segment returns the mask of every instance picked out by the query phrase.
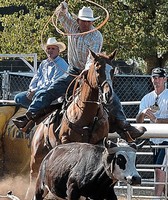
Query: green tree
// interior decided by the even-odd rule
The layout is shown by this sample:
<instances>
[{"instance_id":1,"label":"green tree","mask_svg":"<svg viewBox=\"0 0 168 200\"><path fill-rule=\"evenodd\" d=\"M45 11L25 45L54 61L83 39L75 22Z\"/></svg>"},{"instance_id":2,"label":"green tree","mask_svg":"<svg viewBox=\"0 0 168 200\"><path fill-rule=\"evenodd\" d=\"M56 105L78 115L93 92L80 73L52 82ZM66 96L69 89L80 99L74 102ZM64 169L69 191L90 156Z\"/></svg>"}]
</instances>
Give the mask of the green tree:
<instances>
[{"instance_id":1,"label":"green tree","mask_svg":"<svg viewBox=\"0 0 168 200\"><path fill-rule=\"evenodd\" d=\"M168 13L167 15L168 4L167 0L135 0L121 0L119 1L113 1L110 11L111 15L110 20L108 24L105 28L107 33L111 32L111 36L105 37L106 41L108 41L108 46L113 45L120 48L121 56L124 58L133 57L137 58L139 57L146 61L148 67L146 71L150 73L152 68L156 66L165 66L168 59L168 26L166 25L168 20ZM103 34L106 36L108 34Z\"/></svg>"},{"instance_id":2,"label":"green tree","mask_svg":"<svg viewBox=\"0 0 168 200\"><path fill-rule=\"evenodd\" d=\"M126 59L131 58L138 59L140 58L147 63L146 73L150 73L152 68L156 66L164 67L168 62L168 28L167 24L168 18L168 1L166 0L95 0L95 2L105 7L109 11L110 17L106 25L102 27L100 31L103 33L104 41L103 51L109 53L116 48L118 48L118 58ZM28 1L24 0L20 1L16 0L5 0L0 3L0 7L17 6L24 6L28 12L25 13L23 8L19 12L15 12L10 15L3 14L0 19L3 29L0 40L1 44L0 49L1 53L32 53L37 52L40 61L45 56L45 52L41 49L41 44L45 43L46 39L50 36L56 36L57 39L67 43L67 38L57 33L50 19L55 9L61 1L55 1L33 0ZM100 24L105 18L105 13L102 9L87 1L80 1L68 0L69 10L77 14L79 9L83 6L91 6L94 10L94 16L102 16L96 23Z\"/></svg>"}]
</instances>

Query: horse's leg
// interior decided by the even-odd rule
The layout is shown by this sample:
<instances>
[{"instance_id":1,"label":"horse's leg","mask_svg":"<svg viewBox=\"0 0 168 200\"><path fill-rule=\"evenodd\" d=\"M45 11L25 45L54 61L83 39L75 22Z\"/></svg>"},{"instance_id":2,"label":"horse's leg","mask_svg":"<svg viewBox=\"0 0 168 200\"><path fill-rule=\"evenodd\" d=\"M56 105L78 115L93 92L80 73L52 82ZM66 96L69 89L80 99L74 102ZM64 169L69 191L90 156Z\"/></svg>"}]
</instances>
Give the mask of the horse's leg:
<instances>
[{"instance_id":1,"label":"horse's leg","mask_svg":"<svg viewBox=\"0 0 168 200\"><path fill-rule=\"evenodd\" d=\"M62 143L61 142L59 139L59 136L55 136L57 135L55 134L59 134L59 128L57 125L56 128L54 123L53 123L51 124L50 125L48 131L48 138L49 142L48 140L49 144L50 150L56 146L57 146ZM56 133L55 132L56 130Z\"/></svg>"},{"instance_id":2,"label":"horse's leg","mask_svg":"<svg viewBox=\"0 0 168 200\"><path fill-rule=\"evenodd\" d=\"M41 200L45 199L45 198L49 192L49 191L46 187L45 185L44 187L44 183L42 187L42 185L39 180L40 179L37 179L35 191L34 195L33 200ZM54 199L56 200L55 196Z\"/></svg>"},{"instance_id":3,"label":"horse's leg","mask_svg":"<svg viewBox=\"0 0 168 200\"><path fill-rule=\"evenodd\" d=\"M46 197L49 192L49 186L48 188L47 183L51 181L50 178L50 172L47 172L47 159L44 159L41 164L41 166L40 166L38 175L36 181L34 196L34 199L32 200L42 200Z\"/></svg>"},{"instance_id":4,"label":"horse's leg","mask_svg":"<svg viewBox=\"0 0 168 200\"><path fill-rule=\"evenodd\" d=\"M42 200L46 197L42 194L45 192L41 189L39 189L35 194L32 200Z\"/></svg>"},{"instance_id":5,"label":"horse's leg","mask_svg":"<svg viewBox=\"0 0 168 200\"><path fill-rule=\"evenodd\" d=\"M46 196L48 194L48 190L45 188L41 188L41 186L37 186L39 187L36 186L36 189L33 199L34 200L43 200ZM38 185L38 182L37 183Z\"/></svg>"},{"instance_id":6,"label":"horse's leg","mask_svg":"<svg viewBox=\"0 0 168 200\"><path fill-rule=\"evenodd\" d=\"M69 134L67 134L71 131L66 122L62 121L61 127L60 131L59 136L61 143L62 144L70 143L71 141L69 137Z\"/></svg>"},{"instance_id":7,"label":"horse's leg","mask_svg":"<svg viewBox=\"0 0 168 200\"><path fill-rule=\"evenodd\" d=\"M26 193L25 199L30 199L30 195L35 191L33 191L34 189L35 179L36 179L39 167L43 157L44 156L39 154L42 154L40 151L41 148L42 150L44 143L44 124L42 123L40 123L36 130L32 140L31 147L31 151L30 168L30 181L28 189Z\"/></svg>"},{"instance_id":8,"label":"horse's leg","mask_svg":"<svg viewBox=\"0 0 168 200\"><path fill-rule=\"evenodd\" d=\"M80 195L78 187L76 184L77 183L71 182L73 183L68 184L67 193L67 199L70 200L79 200L81 195Z\"/></svg>"}]
</instances>

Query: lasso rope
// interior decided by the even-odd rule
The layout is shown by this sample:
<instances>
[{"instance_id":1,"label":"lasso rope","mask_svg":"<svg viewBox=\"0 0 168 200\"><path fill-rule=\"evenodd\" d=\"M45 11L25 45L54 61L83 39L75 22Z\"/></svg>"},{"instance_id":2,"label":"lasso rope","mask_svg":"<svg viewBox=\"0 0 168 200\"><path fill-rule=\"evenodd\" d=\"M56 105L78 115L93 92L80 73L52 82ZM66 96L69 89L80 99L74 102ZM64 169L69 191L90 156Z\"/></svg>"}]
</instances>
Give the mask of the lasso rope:
<instances>
[{"instance_id":1,"label":"lasso rope","mask_svg":"<svg viewBox=\"0 0 168 200\"><path fill-rule=\"evenodd\" d=\"M109 12L102 6L97 3L94 2L90 0L84 0L99 7L103 9L106 13L106 17L104 21L99 25L93 29L85 32L77 33L65 33L60 30L57 26L58 21L58 17L60 13L61 9L61 6L59 9L59 6L56 8L53 14L49 19L45 25L42 31L41 36L41 42L43 50L46 52L44 48L43 41L43 35L44 31L46 28L46 27L50 22L51 20L52 22L52 23L57 31L59 33L65 36L70 36L74 35L74 36L78 35L82 35L90 33L95 31L99 29L103 26L105 25L109 18ZM56 20L54 23L54 16L56 16Z\"/></svg>"},{"instance_id":2,"label":"lasso rope","mask_svg":"<svg viewBox=\"0 0 168 200\"><path fill-rule=\"evenodd\" d=\"M58 9L56 8L54 13L51 18L52 18L52 22L58 33L59 33L65 36L75 36L87 34L95 31L99 29L103 26L104 26L107 21L108 21L109 17L109 12L102 6L90 0L84 0L95 5L103 9L106 13L106 17L104 21L99 25L93 29L85 32L75 33L65 33L62 31L57 27L58 17L61 10L61 6L60 9ZM56 18L57 16L55 23L54 20L54 15L56 15Z\"/></svg>"}]
</instances>

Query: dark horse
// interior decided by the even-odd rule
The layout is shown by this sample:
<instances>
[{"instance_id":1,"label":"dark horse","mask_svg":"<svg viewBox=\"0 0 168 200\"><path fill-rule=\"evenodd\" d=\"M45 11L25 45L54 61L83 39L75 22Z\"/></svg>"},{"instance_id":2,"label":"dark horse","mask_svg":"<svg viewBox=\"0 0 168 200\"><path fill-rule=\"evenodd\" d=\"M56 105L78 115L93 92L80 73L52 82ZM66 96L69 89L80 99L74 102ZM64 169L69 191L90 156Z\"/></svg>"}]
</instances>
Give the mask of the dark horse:
<instances>
[{"instance_id":1,"label":"dark horse","mask_svg":"<svg viewBox=\"0 0 168 200\"><path fill-rule=\"evenodd\" d=\"M30 181L35 176L41 161L43 159L44 155L41 148L44 143L51 149L59 144L65 143L76 142L83 142L87 143L96 144L101 141L106 137L108 137L109 129L108 115L104 107L104 102L106 102L109 95L111 96L113 91L112 84L112 78L114 71L111 62L115 56L116 52L115 50L113 53L108 56L103 54L97 54L97 55L93 52L91 52L92 58L92 63L88 71L83 71L77 79L78 88L74 87L74 91L72 97L72 102L68 106L62 117L61 125L59 130L59 121L60 119L59 110L55 111L56 113L56 124L52 123L48 123L48 126L43 123L39 125L34 135L31 148L31 161L30 166L31 170L30 177Z\"/></svg>"}]
</instances>

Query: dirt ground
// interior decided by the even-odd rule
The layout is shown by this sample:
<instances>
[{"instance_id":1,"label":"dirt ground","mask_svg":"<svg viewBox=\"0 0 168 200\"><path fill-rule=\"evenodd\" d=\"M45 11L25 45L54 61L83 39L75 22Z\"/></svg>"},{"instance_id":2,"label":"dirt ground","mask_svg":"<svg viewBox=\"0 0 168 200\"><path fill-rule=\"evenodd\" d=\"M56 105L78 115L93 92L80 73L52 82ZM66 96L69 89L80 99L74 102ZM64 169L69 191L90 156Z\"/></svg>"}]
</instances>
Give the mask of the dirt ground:
<instances>
[{"instance_id":1,"label":"dirt ground","mask_svg":"<svg viewBox=\"0 0 168 200\"><path fill-rule=\"evenodd\" d=\"M11 177L1 178L0 181L0 195L6 196L5 195L10 191L21 200L24 200L27 189L29 185L29 179L28 174L27 176L23 176ZM127 198L125 197L118 197L118 200L127 200ZM2 199L5 200L8 198L0 198L0 200ZM51 200L51 198L47 198L47 200ZM83 200L84 200L84 198L80 199Z\"/></svg>"},{"instance_id":2,"label":"dirt ground","mask_svg":"<svg viewBox=\"0 0 168 200\"><path fill-rule=\"evenodd\" d=\"M11 177L0 178L0 195L2 195L4 196L10 191L21 200L24 200L27 189L29 185L29 177L28 175L26 176L19 176L15 177L9 176ZM117 196L118 196L118 200L127 200L127 191L125 190L120 189L115 189ZM138 191L140 195L140 196L145 195L152 195L152 193L147 193L147 191L145 191L141 190L143 191ZM144 200L143 198L139 198L135 197L137 198L132 198L132 200ZM5 200L8 198L0 198L1 199ZM47 198L47 200L52 200L50 199L52 198ZM80 199L83 200L84 200L84 198ZM146 197L145 200L148 200ZM151 200L151 198L148 199ZM29 199L31 200L31 198ZM52 199L53 200L53 197Z\"/></svg>"},{"instance_id":3,"label":"dirt ground","mask_svg":"<svg viewBox=\"0 0 168 200\"><path fill-rule=\"evenodd\" d=\"M19 176L15 177L9 176L11 177L0 178L0 195L6 196L5 195L10 191L12 191L13 194L18 197L22 200L24 199L27 189L29 185L29 179L28 175L26 176L21 176L23 177ZM7 198L3 199L5 200ZM0 199L2 199L1 197Z\"/></svg>"}]
</instances>

